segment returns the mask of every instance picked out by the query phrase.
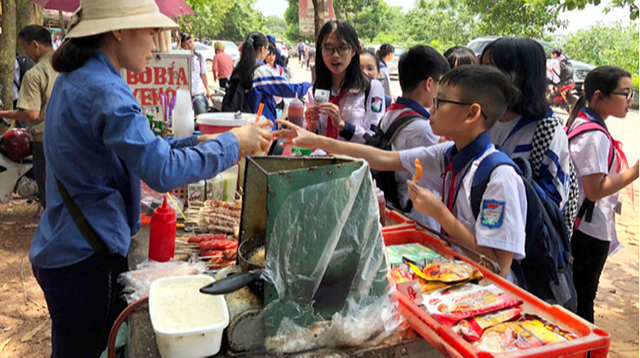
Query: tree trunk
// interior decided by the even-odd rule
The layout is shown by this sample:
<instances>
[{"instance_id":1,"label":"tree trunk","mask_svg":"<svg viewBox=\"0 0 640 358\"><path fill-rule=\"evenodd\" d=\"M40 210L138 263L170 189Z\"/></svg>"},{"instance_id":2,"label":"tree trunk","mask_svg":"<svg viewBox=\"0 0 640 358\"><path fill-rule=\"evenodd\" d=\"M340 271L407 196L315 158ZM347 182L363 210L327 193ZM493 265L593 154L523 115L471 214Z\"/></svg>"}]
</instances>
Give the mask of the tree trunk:
<instances>
[{"instance_id":1,"label":"tree trunk","mask_svg":"<svg viewBox=\"0 0 640 358\"><path fill-rule=\"evenodd\" d=\"M2 0L2 36L0 42L0 83L3 87L1 96L5 109L13 109L12 88L15 62L16 42L16 4L15 0Z\"/></svg>"},{"instance_id":2,"label":"tree trunk","mask_svg":"<svg viewBox=\"0 0 640 358\"><path fill-rule=\"evenodd\" d=\"M16 29L16 34L23 28L29 25L43 25L44 17L44 11L42 7L36 4L30 3L29 0L14 0L15 2L17 16ZM19 54L24 55L23 50L21 46L17 46L16 50Z\"/></svg>"},{"instance_id":3,"label":"tree trunk","mask_svg":"<svg viewBox=\"0 0 640 358\"><path fill-rule=\"evenodd\" d=\"M314 10L314 15L315 35L316 40L324 23L324 0L313 0Z\"/></svg>"}]
</instances>

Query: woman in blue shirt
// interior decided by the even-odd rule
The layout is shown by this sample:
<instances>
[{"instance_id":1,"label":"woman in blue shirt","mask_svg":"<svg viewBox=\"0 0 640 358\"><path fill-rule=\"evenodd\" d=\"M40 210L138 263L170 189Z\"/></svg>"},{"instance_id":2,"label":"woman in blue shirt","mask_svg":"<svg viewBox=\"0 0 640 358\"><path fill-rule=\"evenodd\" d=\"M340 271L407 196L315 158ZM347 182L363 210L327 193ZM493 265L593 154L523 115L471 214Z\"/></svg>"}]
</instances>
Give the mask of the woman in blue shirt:
<instances>
[{"instance_id":1,"label":"woman in blue shirt","mask_svg":"<svg viewBox=\"0 0 640 358\"><path fill-rule=\"evenodd\" d=\"M265 150L271 142L270 121L254 123L217 136L195 136L173 140L164 140L153 135L130 88L119 73L123 69L141 73L148 64L154 47L152 38L159 28L178 27L161 13L153 0L82 0L82 11L75 15L67 39L54 55L52 65L60 74L53 90L49 104L44 139L45 156L50 159L47 164L47 206L33 240L30 253L34 274L44 293L52 320L52 357L96 357L104 350L111 325L124 306L116 281L119 273L127 269L126 260L132 236L140 227L141 179L156 191L162 192L213 176L236 163L242 151ZM102 246L88 243L91 235L83 235L76 223L79 216L83 216L106 252L92 248ZM74 201L82 215L70 213Z\"/></svg>"}]
</instances>

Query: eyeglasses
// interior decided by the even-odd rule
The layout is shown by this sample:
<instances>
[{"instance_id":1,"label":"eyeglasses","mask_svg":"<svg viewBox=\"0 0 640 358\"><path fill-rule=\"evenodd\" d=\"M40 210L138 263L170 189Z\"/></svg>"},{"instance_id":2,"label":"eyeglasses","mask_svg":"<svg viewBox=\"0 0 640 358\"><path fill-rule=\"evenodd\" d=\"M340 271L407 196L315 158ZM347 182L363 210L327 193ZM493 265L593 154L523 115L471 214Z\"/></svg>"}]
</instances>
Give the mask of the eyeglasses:
<instances>
[{"instance_id":1,"label":"eyeglasses","mask_svg":"<svg viewBox=\"0 0 640 358\"><path fill-rule=\"evenodd\" d=\"M347 45L341 45L337 47L327 46L323 46L322 49L322 54L326 56L331 56L335 52L340 56L341 56L348 53L352 48L351 46Z\"/></svg>"},{"instance_id":2,"label":"eyeglasses","mask_svg":"<svg viewBox=\"0 0 640 358\"><path fill-rule=\"evenodd\" d=\"M620 92L612 92L611 94L619 95L624 96L625 96L627 101L632 101L635 95L635 90L633 90L628 93Z\"/></svg>"},{"instance_id":3,"label":"eyeglasses","mask_svg":"<svg viewBox=\"0 0 640 358\"><path fill-rule=\"evenodd\" d=\"M437 97L433 97L433 105L434 109L438 109L441 103L449 103L457 105L472 105L476 103L465 102L461 102L449 100L441 99ZM481 113L483 117L484 117L486 121L488 118L487 116L481 108Z\"/></svg>"}]
</instances>

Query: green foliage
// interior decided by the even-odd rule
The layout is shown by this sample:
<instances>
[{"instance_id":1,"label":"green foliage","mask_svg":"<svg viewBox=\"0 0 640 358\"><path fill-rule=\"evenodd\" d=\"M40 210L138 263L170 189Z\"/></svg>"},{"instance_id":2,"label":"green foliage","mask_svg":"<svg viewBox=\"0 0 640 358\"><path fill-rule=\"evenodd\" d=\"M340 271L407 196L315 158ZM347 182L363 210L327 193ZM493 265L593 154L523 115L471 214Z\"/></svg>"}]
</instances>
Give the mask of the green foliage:
<instances>
[{"instance_id":1,"label":"green foliage","mask_svg":"<svg viewBox=\"0 0 640 358\"><path fill-rule=\"evenodd\" d=\"M180 31L188 32L200 38L204 37L234 41L238 42L243 41L246 35L252 31L259 31L266 32L266 21L263 15L253 7L255 0L185 0L195 13L197 15L189 15L178 17L178 23L180 26Z\"/></svg>"},{"instance_id":2,"label":"green foliage","mask_svg":"<svg viewBox=\"0 0 640 358\"><path fill-rule=\"evenodd\" d=\"M571 58L597 66L608 65L612 65L620 67L630 72L637 78L638 74L639 52L639 29L637 24L624 26L620 23L608 26L602 23L598 23L590 28L574 33L566 37L562 43L563 52L568 54Z\"/></svg>"},{"instance_id":3,"label":"green foliage","mask_svg":"<svg viewBox=\"0 0 640 358\"><path fill-rule=\"evenodd\" d=\"M586 5L590 4L598 6L602 0L563 0L565 1L557 0L524 0L524 1L533 3L544 6L551 7L558 9L567 10L584 9ZM630 19L635 20L639 18L639 9L634 0L611 0L604 10L606 14L614 8L628 8Z\"/></svg>"},{"instance_id":4,"label":"green foliage","mask_svg":"<svg viewBox=\"0 0 640 358\"><path fill-rule=\"evenodd\" d=\"M558 19L559 7L541 3L537 0L527 2L524 0L463 0L471 12L478 15L480 20L479 27L480 32L485 35L518 36L541 38L545 32L553 33L560 26L566 27L567 24ZM547 0L547 2L554 2L554 0Z\"/></svg>"},{"instance_id":5,"label":"green foliage","mask_svg":"<svg viewBox=\"0 0 640 358\"><path fill-rule=\"evenodd\" d=\"M419 44L428 44L441 52L455 45L465 45L478 34L478 27L473 14L465 3L452 0L421 0L416 3L416 7L407 13L401 21L401 26L397 27L400 31L400 40L398 44L406 48Z\"/></svg>"},{"instance_id":6,"label":"green foliage","mask_svg":"<svg viewBox=\"0 0 640 358\"><path fill-rule=\"evenodd\" d=\"M287 25L284 19L280 17L276 16L268 16L266 19L266 32L269 34L273 34L277 38L281 38L287 29Z\"/></svg>"}]
</instances>

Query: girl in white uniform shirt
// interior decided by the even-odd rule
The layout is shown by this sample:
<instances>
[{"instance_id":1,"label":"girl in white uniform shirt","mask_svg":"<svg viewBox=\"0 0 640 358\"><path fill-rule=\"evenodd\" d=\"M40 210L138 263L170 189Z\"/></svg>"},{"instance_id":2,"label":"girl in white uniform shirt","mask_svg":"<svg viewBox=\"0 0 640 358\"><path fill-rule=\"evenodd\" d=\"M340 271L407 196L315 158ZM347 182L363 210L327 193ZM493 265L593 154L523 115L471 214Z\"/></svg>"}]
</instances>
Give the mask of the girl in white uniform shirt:
<instances>
[{"instance_id":1,"label":"girl in white uniform shirt","mask_svg":"<svg viewBox=\"0 0 640 358\"><path fill-rule=\"evenodd\" d=\"M618 144L610 141L606 133L601 130L583 131L571 139L569 145L570 152L577 174L580 192L578 207L585 205L593 205L591 217L584 216L577 220L571 244L574 258L574 281L578 296L578 315L591 322L595 322L593 304L596 296L599 279L608 255L613 253L620 248L615 229L615 214L618 204L618 192L639 177L638 161L629 169L624 154ZM598 123L604 131L608 131L605 121L609 116L624 118L629 110L634 93L630 74L618 67L604 66L592 70L587 76L584 83L585 93L574 107L567 123L569 134L580 126L590 122ZM614 155L610 163L609 154L613 148Z\"/></svg>"},{"instance_id":2,"label":"girl in white uniform shirt","mask_svg":"<svg viewBox=\"0 0 640 358\"><path fill-rule=\"evenodd\" d=\"M367 79L360 69L358 39L355 29L347 22L339 20L331 20L322 27L317 40L318 51L316 57L316 80L313 88L308 97L308 107L305 113L305 119L310 130L335 139L364 143L363 135L371 132L370 128L372 124L378 124L385 112L384 95L384 89L379 81ZM331 90L331 97L329 102L314 106L314 94L317 89ZM364 93L369 86L369 94L367 99Z\"/></svg>"},{"instance_id":3,"label":"girl in white uniform shirt","mask_svg":"<svg viewBox=\"0 0 640 358\"><path fill-rule=\"evenodd\" d=\"M575 197L569 198L570 178L573 170L569 154L567 136L560 121L548 105L546 98L546 60L543 47L534 40L527 38L513 38L503 37L489 44L482 53L479 61L484 65L493 65L509 75L522 94L519 101L511 105L507 111L489 131L493 144L499 146L513 158L522 158L530 161L535 180L545 192L558 206L563 213L570 198L575 206ZM534 137L539 121L554 119L556 126L545 152L534 157ZM569 230L573 221L573 216L569 210L564 220Z\"/></svg>"}]
</instances>

